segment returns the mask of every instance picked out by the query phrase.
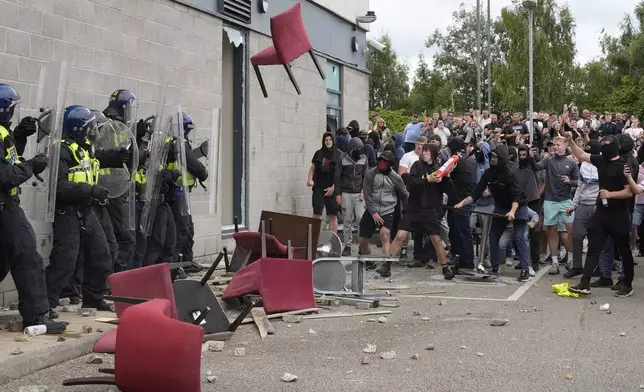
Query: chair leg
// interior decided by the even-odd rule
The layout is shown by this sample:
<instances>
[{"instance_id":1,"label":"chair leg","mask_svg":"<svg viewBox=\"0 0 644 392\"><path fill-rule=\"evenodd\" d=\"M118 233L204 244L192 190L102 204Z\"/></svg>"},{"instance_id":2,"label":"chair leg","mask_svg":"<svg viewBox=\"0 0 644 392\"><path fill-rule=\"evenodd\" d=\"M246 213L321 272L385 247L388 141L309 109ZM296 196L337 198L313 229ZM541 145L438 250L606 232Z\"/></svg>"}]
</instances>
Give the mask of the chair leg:
<instances>
[{"instance_id":1,"label":"chair leg","mask_svg":"<svg viewBox=\"0 0 644 392\"><path fill-rule=\"evenodd\" d=\"M114 376L106 376L104 377L89 377L70 379L64 380L63 383L64 386L92 385L116 385Z\"/></svg>"},{"instance_id":2,"label":"chair leg","mask_svg":"<svg viewBox=\"0 0 644 392\"><path fill-rule=\"evenodd\" d=\"M294 77L290 64L284 64L284 67L288 75L298 94L299 95L301 95L301 91Z\"/></svg>"},{"instance_id":3,"label":"chair leg","mask_svg":"<svg viewBox=\"0 0 644 392\"><path fill-rule=\"evenodd\" d=\"M309 53L320 75L323 80L325 79L325 74L320 65L317 58L314 53L312 49L307 53Z\"/></svg>"},{"instance_id":4,"label":"chair leg","mask_svg":"<svg viewBox=\"0 0 644 392\"><path fill-rule=\"evenodd\" d=\"M256 75L262 91L265 98L268 98L267 90L266 89L261 73L259 69L259 66L255 65L253 65Z\"/></svg>"}]
</instances>

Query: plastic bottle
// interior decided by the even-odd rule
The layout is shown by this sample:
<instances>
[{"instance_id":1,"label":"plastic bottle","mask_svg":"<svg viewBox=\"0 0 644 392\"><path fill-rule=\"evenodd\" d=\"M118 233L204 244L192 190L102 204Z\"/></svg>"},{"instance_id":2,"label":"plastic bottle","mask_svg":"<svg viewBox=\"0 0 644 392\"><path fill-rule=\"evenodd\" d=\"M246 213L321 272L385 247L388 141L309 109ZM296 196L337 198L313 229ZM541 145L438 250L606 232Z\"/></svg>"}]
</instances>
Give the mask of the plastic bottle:
<instances>
[{"instance_id":1,"label":"plastic bottle","mask_svg":"<svg viewBox=\"0 0 644 392\"><path fill-rule=\"evenodd\" d=\"M440 169L434 173L440 177L444 177L451 172L451 171L457 164L460 159L460 155L453 155L442 165Z\"/></svg>"}]
</instances>

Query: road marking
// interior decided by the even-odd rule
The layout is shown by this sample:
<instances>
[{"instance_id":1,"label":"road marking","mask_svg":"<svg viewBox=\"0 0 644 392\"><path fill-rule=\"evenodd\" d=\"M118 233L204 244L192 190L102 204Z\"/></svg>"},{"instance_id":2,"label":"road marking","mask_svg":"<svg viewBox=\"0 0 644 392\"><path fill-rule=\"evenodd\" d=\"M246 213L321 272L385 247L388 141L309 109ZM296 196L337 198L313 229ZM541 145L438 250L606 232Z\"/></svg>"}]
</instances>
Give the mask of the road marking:
<instances>
[{"instance_id":1,"label":"road marking","mask_svg":"<svg viewBox=\"0 0 644 392\"><path fill-rule=\"evenodd\" d=\"M488 298L466 297L459 297L445 296L423 295L414 295L408 294L410 295L398 295L398 297L407 298L425 298L446 299L463 300L486 301L507 302L510 300L506 298Z\"/></svg>"},{"instance_id":2,"label":"road marking","mask_svg":"<svg viewBox=\"0 0 644 392\"><path fill-rule=\"evenodd\" d=\"M506 299L509 301L516 301L526 292L542 277L549 271L551 266L544 267L546 268L541 268L534 278L527 282L517 289L517 291Z\"/></svg>"}]
</instances>

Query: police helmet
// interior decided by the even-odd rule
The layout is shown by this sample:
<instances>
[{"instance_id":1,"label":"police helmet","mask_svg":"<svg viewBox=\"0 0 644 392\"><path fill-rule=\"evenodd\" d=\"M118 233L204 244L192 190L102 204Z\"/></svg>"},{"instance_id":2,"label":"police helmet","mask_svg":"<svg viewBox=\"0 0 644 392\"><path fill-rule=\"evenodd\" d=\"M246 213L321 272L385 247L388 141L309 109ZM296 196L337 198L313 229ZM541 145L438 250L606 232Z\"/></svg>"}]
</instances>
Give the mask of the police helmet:
<instances>
[{"instance_id":1,"label":"police helmet","mask_svg":"<svg viewBox=\"0 0 644 392\"><path fill-rule=\"evenodd\" d=\"M103 126L107 124L109 120L108 121L107 117L99 110L92 109L94 110L90 110L92 114L96 117L96 127L88 130L87 138L92 142L98 139L98 133Z\"/></svg>"},{"instance_id":2,"label":"police helmet","mask_svg":"<svg viewBox=\"0 0 644 392\"><path fill-rule=\"evenodd\" d=\"M76 141L81 142L85 141L89 131L96 128L96 116L88 109L80 105L73 105L65 108L63 120L63 132Z\"/></svg>"},{"instance_id":3,"label":"police helmet","mask_svg":"<svg viewBox=\"0 0 644 392\"><path fill-rule=\"evenodd\" d=\"M14 88L4 83L0 83L0 123L5 123L11 121L14 114L14 110L17 104L19 104L21 100L20 96Z\"/></svg>"},{"instance_id":4,"label":"police helmet","mask_svg":"<svg viewBox=\"0 0 644 392\"><path fill-rule=\"evenodd\" d=\"M120 89L113 92L110 98L108 107L103 111L104 115L108 117L122 122L126 121L125 117L126 115L126 109L132 102L136 100L136 97L132 91L125 89Z\"/></svg>"},{"instance_id":5,"label":"police helmet","mask_svg":"<svg viewBox=\"0 0 644 392\"><path fill-rule=\"evenodd\" d=\"M187 137L191 130L193 130L195 127L192 117L188 114L184 112L183 113L183 122L184 136Z\"/></svg>"}]
</instances>

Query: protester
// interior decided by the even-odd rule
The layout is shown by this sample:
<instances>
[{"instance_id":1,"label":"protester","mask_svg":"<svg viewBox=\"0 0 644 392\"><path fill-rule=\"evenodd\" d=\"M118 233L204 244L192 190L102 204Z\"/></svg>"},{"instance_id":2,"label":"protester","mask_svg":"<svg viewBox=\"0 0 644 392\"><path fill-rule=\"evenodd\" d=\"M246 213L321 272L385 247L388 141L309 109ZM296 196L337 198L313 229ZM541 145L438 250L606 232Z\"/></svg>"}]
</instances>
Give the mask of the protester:
<instances>
[{"instance_id":1,"label":"protester","mask_svg":"<svg viewBox=\"0 0 644 392\"><path fill-rule=\"evenodd\" d=\"M404 141L404 148L406 152L412 151L416 142L421 135L421 132L423 124L418 122L419 114L414 114L411 121L405 128L403 133Z\"/></svg>"},{"instance_id":2,"label":"protester","mask_svg":"<svg viewBox=\"0 0 644 392\"><path fill-rule=\"evenodd\" d=\"M339 155L334 145L334 139L331 133L327 132L323 135L321 148L316 151L311 161L311 166L308 173L307 186L312 187L312 195L313 213L315 218L320 218L325 209L331 232L336 232L338 223L337 218L339 207L336 200L335 189L334 185L336 166L338 162Z\"/></svg>"}]
</instances>

